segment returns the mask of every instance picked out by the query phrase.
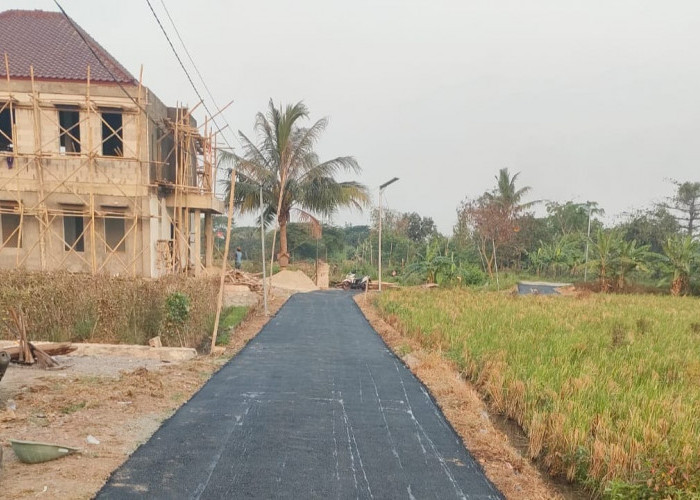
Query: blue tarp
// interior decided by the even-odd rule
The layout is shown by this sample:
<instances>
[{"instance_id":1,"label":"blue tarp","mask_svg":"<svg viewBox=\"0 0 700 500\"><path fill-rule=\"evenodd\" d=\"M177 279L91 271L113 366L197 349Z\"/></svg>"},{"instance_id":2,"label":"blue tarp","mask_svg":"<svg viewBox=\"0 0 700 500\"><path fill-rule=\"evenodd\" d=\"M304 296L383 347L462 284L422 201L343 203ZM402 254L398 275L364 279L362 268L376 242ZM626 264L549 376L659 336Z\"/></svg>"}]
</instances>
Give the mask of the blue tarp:
<instances>
[{"instance_id":1,"label":"blue tarp","mask_svg":"<svg viewBox=\"0 0 700 500\"><path fill-rule=\"evenodd\" d=\"M523 295L535 294L544 295L559 295L558 289L564 287L572 286L568 283L558 283L536 282L517 282L518 295Z\"/></svg>"}]
</instances>

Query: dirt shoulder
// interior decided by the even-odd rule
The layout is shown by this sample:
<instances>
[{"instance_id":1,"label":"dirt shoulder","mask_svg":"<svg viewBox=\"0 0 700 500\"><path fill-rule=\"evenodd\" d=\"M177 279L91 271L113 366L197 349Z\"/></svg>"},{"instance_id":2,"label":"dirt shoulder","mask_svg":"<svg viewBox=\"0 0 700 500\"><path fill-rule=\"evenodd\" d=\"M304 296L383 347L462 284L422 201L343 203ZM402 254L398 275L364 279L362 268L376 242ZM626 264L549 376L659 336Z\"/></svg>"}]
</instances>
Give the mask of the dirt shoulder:
<instances>
[{"instance_id":1,"label":"dirt shoulder","mask_svg":"<svg viewBox=\"0 0 700 500\"><path fill-rule=\"evenodd\" d=\"M446 359L438 352L426 352L417 342L403 335L382 319L369 298L364 294L358 294L354 299L374 329L378 332L385 342L430 391L446 417L462 439L467 448L483 467L488 477L508 499L559 499L564 498L542 475L538 469L521 455L509 441L507 436L496 428L484 403L475 388L461 377L454 363Z\"/></svg>"},{"instance_id":2,"label":"dirt shoulder","mask_svg":"<svg viewBox=\"0 0 700 500\"><path fill-rule=\"evenodd\" d=\"M2 498L92 498L116 467L123 463L134 450L157 430L161 423L183 404L224 364L245 346L261 329L269 318L257 310L237 327L225 349L217 354L176 363L164 363L152 360L84 356L70 359L71 366L63 370L49 372L34 368L11 368L13 376L0 382L0 454L4 456L0 473L0 490ZM40 464L27 465L19 462L10 447L9 439L43 441L81 448L83 453ZM274 298L269 305L273 314L284 304L285 298ZM94 437L100 444L88 444L88 436Z\"/></svg>"}]
</instances>

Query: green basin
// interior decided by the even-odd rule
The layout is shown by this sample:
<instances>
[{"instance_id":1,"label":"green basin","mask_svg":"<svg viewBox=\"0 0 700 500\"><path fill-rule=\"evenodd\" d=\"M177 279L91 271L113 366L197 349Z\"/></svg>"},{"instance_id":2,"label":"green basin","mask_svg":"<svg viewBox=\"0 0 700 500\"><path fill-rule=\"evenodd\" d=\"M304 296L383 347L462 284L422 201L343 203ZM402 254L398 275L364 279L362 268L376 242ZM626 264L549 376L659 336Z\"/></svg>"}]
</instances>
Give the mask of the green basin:
<instances>
[{"instance_id":1,"label":"green basin","mask_svg":"<svg viewBox=\"0 0 700 500\"><path fill-rule=\"evenodd\" d=\"M21 462L31 464L44 462L56 459L80 451L78 448L38 442L15 440L10 440L14 452Z\"/></svg>"}]
</instances>

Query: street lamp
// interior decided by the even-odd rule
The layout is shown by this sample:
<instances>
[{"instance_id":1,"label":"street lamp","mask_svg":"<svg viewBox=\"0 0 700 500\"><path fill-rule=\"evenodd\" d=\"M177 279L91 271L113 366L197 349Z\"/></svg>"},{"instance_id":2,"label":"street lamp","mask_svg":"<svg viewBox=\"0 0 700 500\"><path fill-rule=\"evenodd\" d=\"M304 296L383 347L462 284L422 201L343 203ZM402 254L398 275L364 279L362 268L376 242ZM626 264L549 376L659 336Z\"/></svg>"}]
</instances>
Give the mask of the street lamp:
<instances>
[{"instance_id":1,"label":"street lamp","mask_svg":"<svg viewBox=\"0 0 700 500\"><path fill-rule=\"evenodd\" d=\"M591 226L591 214L592 206L590 201L587 202L588 208L588 222L587 237L585 249L585 255L584 278L584 282L587 282L588 257L589 255L589 246Z\"/></svg>"},{"instance_id":2,"label":"street lamp","mask_svg":"<svg viewBox=\"0 0 700 500\"><path fill-rule=\"evenodd\" d=\"M263 191L263 187L260 183L259 197L260 207L261 240L261 244L263 288L263 292L264 310L265 316L268 316L268 306L267 285L267 281L265 265L265 241L264 218Z\"/></svg>"},{"instance_id":3,"label":"street lamp","mask_svg":"<svg viewBox=\"0 0 700 500\"><path fill-rule=\"evenodd\" d=\"M382 217L383 219L382 210L382 194L384 189L391 184L399 180L399 177L395 177L390 180L386 182L379 186L379 219L378 252L378 276L379 284L378 289L381 293L382 287Z\"/></svg>"}]
</instances>

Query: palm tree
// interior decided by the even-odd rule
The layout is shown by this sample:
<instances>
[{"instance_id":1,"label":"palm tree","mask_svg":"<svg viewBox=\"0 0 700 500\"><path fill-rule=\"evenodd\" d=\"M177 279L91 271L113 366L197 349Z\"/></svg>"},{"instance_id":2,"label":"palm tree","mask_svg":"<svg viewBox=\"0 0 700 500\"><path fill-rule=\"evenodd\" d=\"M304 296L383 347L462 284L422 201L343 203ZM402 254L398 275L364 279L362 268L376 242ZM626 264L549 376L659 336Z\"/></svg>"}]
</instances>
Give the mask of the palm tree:
<instances>
[{"instance_id":1,"label":"palm tree","mask_svg":"<svg viewBox=\"0 0 700 500\"><path fill-rule=\"evenodd\" d=\"M259 210L259 190L262 185L265 218L269 223L276 218L279 225L280 237L279 263L282 268L288 265L287 225L291 219L292 212L296 212L301 221L310 222L317 233L321 230L317 216L331 216L339 207L354 207L360 210L370 202L369 190L363 185L353 181L339 182L334 179L336 175L346 172L358 174L361 170L354 157L344 156L321 162L313 149L329 121L324 117L307 128L299 125L299 121L310 116L307 108L302 102L277 108L271 99L267 114L257 113L254 129L258 137L257 144L239 131L242 155L222 153L222 162L235 164L237 177L233 203L245 214Z\"/></svg>"},{"instance_id":2,"label":"palm tree","mask_svg":"<svg viewBox=\"0 0 700 500\"><path fill-rule=\"evenodd\" d=\"M523 197L530 192L531 188L527 186L517 189L515 184L520 172L511 176L507 168L502 168L495 178L497 182L496 188L490 192L486 192L477 202L478 210L483 214L488 230L481 234L481 252L487 263L487 268L490 276L492 275L491 268L492 263L498 266L497 249L508 243L519 229L518 219L522 211L532 206L535 202L522 203ZM487 257L486 246L490 239L491 257Z\"/></svg>"},{"instance_id":3,"label":"palm tree","mask_svg":"<svg viewBox=\"0 0 700 500\"><path fill-rule=\"evenodd\" d=\"M700 248L700 243L691 236L683 236L677 235L667 239L663 246L663 250L666 258L666 266L668 270L672 275L672 281L670 290L672 295L676 296L681 295L685 295L689 292L690 284L690 276L695 264L698 260L698 255Z\"/></svg>"},{"instance_id":4,"label":"palm tree","mask_svg":"<svg viewBox=\"0 0 700 500\"><path fill-rule=\"evenodd\" d=\"M516 217L521 211L530 207L537 202L532 202L522 203L524 196L528 194L532 189L529 185L518 189L516 187L516 181L520 174L520 171L511 176L508 169L503 167L495 178L497 182L497 186L495 190L489 193L485 193L486 198L499 204L509 218Z\"/></svg>"}]
</instances>

